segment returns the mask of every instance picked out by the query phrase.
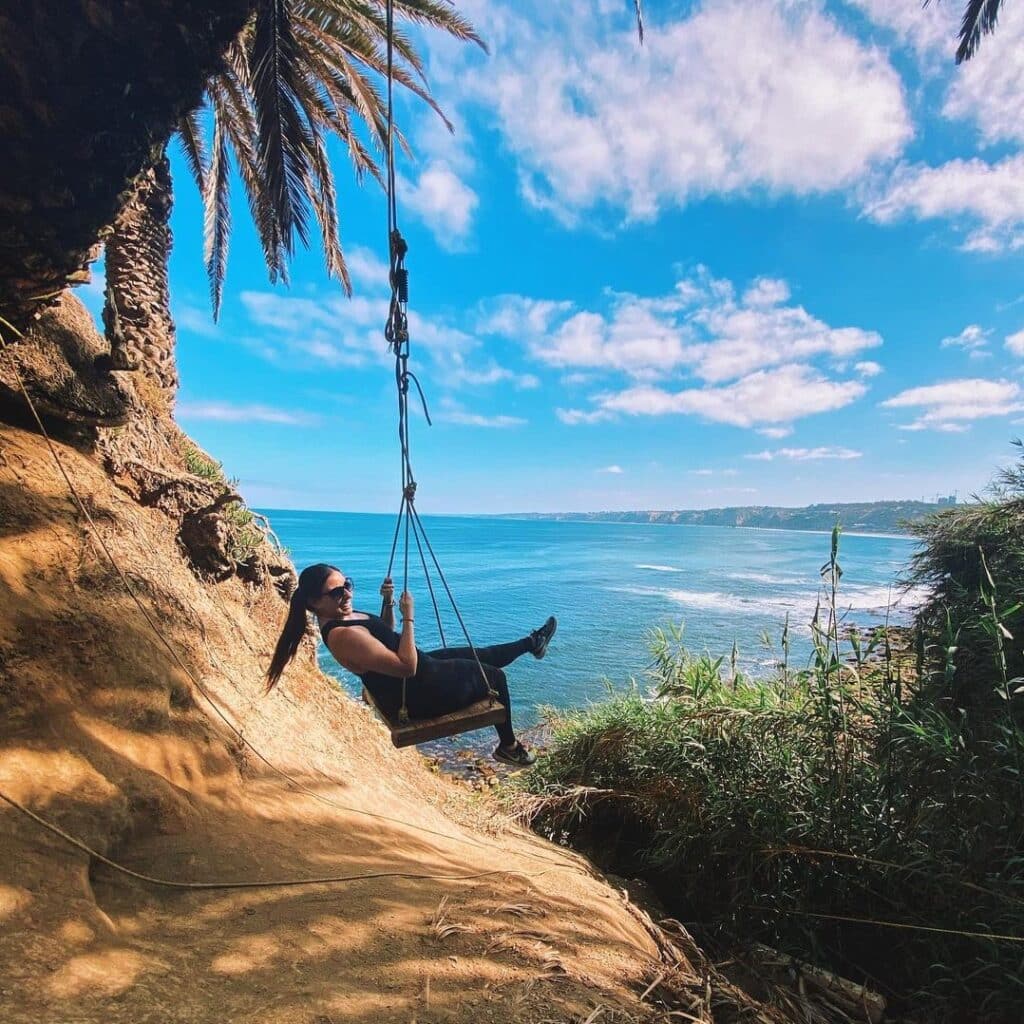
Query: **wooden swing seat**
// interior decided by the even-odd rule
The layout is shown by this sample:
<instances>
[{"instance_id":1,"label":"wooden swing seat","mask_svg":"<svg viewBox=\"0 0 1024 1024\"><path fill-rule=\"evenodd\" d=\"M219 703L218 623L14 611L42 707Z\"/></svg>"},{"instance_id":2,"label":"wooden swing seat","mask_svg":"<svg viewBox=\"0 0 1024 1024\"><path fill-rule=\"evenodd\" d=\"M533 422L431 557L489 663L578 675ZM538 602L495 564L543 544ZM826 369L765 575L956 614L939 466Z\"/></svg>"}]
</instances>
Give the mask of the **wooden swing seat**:
<instances>
[{"instance_id":1,"label":"wooden swing seat","mask_svg":"<svg viewBox=\"0 0 1024 1024\"><path fill-rule=\"evenodd\" d=\"M400 748L483 728L504 722L507 717L506 707L498 701L492 702L486 698L456 711L435 718L411 719L404 723L400 721L397 712L392 715L387 714L378 706L369 692L364 687L363 698L377 713L390 731L393 745Z\"/></svg>"}]
</instances>

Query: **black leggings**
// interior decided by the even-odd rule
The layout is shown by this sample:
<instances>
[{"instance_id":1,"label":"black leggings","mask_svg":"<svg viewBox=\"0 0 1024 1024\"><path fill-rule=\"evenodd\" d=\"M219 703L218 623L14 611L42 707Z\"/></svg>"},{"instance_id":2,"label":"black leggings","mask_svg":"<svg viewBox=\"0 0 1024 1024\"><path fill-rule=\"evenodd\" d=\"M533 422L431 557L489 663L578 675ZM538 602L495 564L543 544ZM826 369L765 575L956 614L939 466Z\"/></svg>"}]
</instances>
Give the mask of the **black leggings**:
<instances>
[{"instance_id":1,"label":"black leggings","mask_svg":"<svg viewBox=\"0 0 1024 1024\"><path fill-rule=\"evenodd\" d=\"M510 643L475 648L486 677L486 683L469 647L444 648L419 655L417 675L408 681L406 694L408 710L411 718L429 718L453 712L488 697L488 682L508 712L505 722L495 726L500 742L509 747L517 740L511 722L511 705L506 675L503 669L520 656L534 649L534 639L528 636Z\"/></svg>"}]
</instances>

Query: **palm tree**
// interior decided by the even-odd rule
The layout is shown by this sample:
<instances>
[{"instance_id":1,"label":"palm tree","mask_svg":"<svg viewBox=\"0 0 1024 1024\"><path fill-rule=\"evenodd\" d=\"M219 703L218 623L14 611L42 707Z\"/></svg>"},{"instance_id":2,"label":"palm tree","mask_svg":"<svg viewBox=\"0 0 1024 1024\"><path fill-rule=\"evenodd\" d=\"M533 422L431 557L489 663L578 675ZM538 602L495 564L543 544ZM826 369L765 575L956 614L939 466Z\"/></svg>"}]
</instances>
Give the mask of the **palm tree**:
<instances>
[{"instance_id":1,"label":"palm tree","mask_svg":"<svg viewBox=\"0 0 1024 1024\"><path fill-rule=\"evenodd\" d=\"M344 142L357 177L382 178L378 158L386 143L386 100L377 82L387 69L385 0L257 0L255 13L228 50L222 68L208 80L203 107L183 118L176 132L205 203L205 256L215 317L219 313L230 232L229 184L232 165L238 170L272 281L285 280L296 240L309 246L311 212L318 223L328 272L349 290L350 282L339 237L336 193L325 141L331 133ZM168 304L167 264L171 243L169 223L173 187L165 151L160 152L138 190L121 209L107 244L107 300L103 315L116 366L140 366L158 381L170 402L177 384L174 363L174 327ZM448 0L395 0L394 79L443 117L427 88L422 60L398 22L417 23L484 45L470 23L456 12ZM212 140L208 147L203 134L203 123L210 125Z\"/></svg>"},{"instance_id":2,"label":"palm tree","mask_svg":"<svg viewBox=\"0 0 1024 1024\"><path fill-rule=\"evenodd\" d=\"M183 114L199 102L205 82L251 13L255 0L162 0L130 5L103 0L41 0L26 4L0 4L0 131L5 143L0 178L0 316L24 330L43 303L75 281L85 280L95 245L117 211L120 199L142 169L152 165L154 146L161 145Z\"/></svg>"}]
</instances>

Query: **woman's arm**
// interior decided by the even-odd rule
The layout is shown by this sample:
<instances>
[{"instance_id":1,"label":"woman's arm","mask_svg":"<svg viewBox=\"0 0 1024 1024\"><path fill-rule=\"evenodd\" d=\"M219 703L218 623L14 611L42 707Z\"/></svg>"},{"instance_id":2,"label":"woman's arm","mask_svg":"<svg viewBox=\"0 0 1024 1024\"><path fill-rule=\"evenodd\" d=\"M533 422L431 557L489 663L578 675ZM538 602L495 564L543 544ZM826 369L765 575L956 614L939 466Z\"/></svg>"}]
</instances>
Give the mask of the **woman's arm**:
<instances>
[{"instance_id":1,"label":"woman's arm","mask_svg":"<svg viewBox=\"0 0 1024 1024\"><path fill-rule=\"evenodd\" d=\"M403 620L398 653L399 659L406 665L411 664L412 668L407 674L414 675L418 666L418 653L415 645L414 628L414 600L410 592L404 591L399 599L399 609Z\"/></svg>"},{"instance_id":2,"label":"woman's arm","mask_svg":"<svg viewBox=\"0 0 1024 1024\"><path fill-rule=\"evenodd\" d=\"M400 603L400 609L404 618L398 652L393 652L362 627L336 628L328 634L328 647L335 658L344 667L357 675L373 672L397 678L405 678L415 675L418 665L418 653L415 646L413 605L411 595L403 594Z\"/></svg>"}]
</instances>

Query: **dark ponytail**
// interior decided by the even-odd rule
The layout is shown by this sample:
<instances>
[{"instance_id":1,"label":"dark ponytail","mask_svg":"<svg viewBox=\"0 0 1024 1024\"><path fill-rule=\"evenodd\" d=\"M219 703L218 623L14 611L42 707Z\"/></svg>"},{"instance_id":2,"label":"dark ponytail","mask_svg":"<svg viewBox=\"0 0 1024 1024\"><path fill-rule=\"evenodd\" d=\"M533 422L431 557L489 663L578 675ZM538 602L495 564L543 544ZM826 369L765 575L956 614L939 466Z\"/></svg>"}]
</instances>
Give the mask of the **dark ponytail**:
<instances>
[{"instance_id":1,"label":"dark ponytail","mask_svg":"<svg viewBox=\"0 0 1024 1024\"><path fill-rule=\"evenodd\" d=\"M329 574L335 570L333 566L321 563L308 567L300 574L297 586L290 599L288 614L275 648L266 677L266 693L270 692L277 684L284 670L294 657L306 632L309 601L316 598L322 591L323 584Z\"/></svg>"}]
</instances>

